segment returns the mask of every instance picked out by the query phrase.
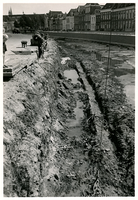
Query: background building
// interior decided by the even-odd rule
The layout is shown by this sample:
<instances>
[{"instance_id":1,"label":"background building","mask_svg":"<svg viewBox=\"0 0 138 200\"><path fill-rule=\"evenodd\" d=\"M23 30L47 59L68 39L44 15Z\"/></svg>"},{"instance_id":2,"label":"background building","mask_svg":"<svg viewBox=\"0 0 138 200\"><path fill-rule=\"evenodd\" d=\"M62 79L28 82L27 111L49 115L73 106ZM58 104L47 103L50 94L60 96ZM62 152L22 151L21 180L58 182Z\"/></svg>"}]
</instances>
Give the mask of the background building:
<instances>
[{"instance_id":1,"label":"background building","mask_svg":"<svg viewBox=\"0 0 138 200\"><path fill-rule=\"evenodd\" d=\"M110 3L112 4L108 3L101 9L101 30L110 31L108 30L117 31L135 31L135 4L133 3Z\"/></svg>"},{"instance_id":2,"label":"background building","mask_svg":"<svg viewBox=\"0 0 138 200\"><path fill-rule=\"evenodd\" d=\"M20 30L25 32L30 30L35 30L39 29L53 31L63 31L61 30L68 31L128 31L135 32L135 3L108 3L102 6L97 3L87 3L83 6L79 6L75 9L71 9L68 13L63 14L62 11L49 11L49 13L43 14L29 14L13 15L11 7L7 15L3 15L3 25L6 31L11 31L15 28L19 28Z\"/></svg>"},{"instance_id":3,"label":"background building","mask_svg":"<svg viewBox=\"0 0 138 200\"><path fill-rule=\"evenodd\" d=\"M97 3L88 3L86 4L85 5L85 11L84 26L84 30L87 31L92 30L96 30L96 10L100 10L101 8L99 4Z\"/></svg>"}]
</instances>

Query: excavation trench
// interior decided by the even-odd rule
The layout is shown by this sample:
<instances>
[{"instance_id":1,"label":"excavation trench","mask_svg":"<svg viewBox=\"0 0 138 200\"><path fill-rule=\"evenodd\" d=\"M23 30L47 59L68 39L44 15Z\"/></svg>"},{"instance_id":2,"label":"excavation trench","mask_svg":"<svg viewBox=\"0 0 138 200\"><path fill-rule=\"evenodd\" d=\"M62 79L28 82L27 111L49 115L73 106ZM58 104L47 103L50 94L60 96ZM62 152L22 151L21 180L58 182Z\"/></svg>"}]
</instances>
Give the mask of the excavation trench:
<instances>
[{"instance_id":1,"label":"excavation trench","mask_svg":"<svg viewBox=\"0 0 138 200\"><path fill-rule=\"evenodd\" d=\"M48 48L44 60L40 60L40 63L35 62L29 68L25 69L11 80L10 84L7 82L4 83L4 157L4 195L7 197L70 197L92 196L90 197L105 196L128 196L132 194L130 188L132 188L133 178L129 176L128 179L125 176L124 170L115 154L115 149L109 137L110 133L106 125L107 125L95 97L95 92L92 81L87 80L89 76L83 71L85 63L79 62L73 57L64 57L69 55L68 52L59 51L56 42L50 39L48 41ZM128 182L123 180L130 180Z\"/></svg>"},{"instance_id":2,"label":"excavation trench","mask_svg":"<svg viewBox=\"0 0 138 200\"><path fill-rule=\"evenodd\" d=\"M62 188L62 193L61 190L57 190L56 196L114 196L125 195L121 188L119 190L117 185L119 184L120 176L118 168L118 162L114 152L115 150L114 146L109 138L109 133L104 127L104 120L97 103L95 97L92 87L88 82L83 72L82 66L78 62L72 65L67 65L69 69L64 70L64 78L65 76L64 85L67 81L72 87L71 96L72 100L70 106L73 108L71 116L67 117L66 122L66 130L65 132L67 137L65 141L64 151L62 153L62 158L63 158L60 170L60 175L59 175L61 182L60 188Z\"/></svg>"}]
</instances>

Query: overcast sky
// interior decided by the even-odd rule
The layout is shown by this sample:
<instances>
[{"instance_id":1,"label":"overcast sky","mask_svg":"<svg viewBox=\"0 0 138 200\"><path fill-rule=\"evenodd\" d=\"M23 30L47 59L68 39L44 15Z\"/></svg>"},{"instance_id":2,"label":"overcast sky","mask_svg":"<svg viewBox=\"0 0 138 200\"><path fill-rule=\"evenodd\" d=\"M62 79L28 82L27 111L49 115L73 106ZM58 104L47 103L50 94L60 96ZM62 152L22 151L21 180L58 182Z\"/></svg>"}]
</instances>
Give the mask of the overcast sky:
<instances>
[{"instance_id":1,"label":"overcast sky","mask_svg":"<svg viewBox=\"0 0 138 200\"><path fill-rule=\"evenodd\" d=\"M101 5L103 5L107 3L131 3L131 1L129 0L105 0L98 0L98 2L95 0L67 0L69 1L61 0L49 0L51 1L45 0L6 0L2 0L0 1L2 4L3 9L2 11L4 15L8 15L8 12L11 7L13 14L22 14L23 12L26 14L34 14L32 13L41 14L47 13L50 11L48 10L57 11L62 11L64 14L65 12L67 13L69 12L71 8L76 8L80 5L84 5L87 3L98 3ZM135 2L135 0L132 1Z\"/></svg>"},{"instance_id":2,"label":"overcast sky","mask_svg":"<svg viewBox=\"0 0 138 200\"><path fill-rule=\"evenodd\" d=\"M88 0L88 2L86 1L77 1L69 0L67 4L66 2L68 1L64 1L65 3L61 3L64 2L62 1L56 1L56 3L53 3L53 1L49 1L52 3L47 3L47 1L39 1L41 3L38 3L38 1L35 1L37 3L31 3L31 1L29 0L29 3L25 3L27 1L23 1L25 2L23 3L19 3L19 1L11 1L14 3L10 3L9 4L10 0L7 4L6 1L3 1L3 13L4 15L8 15L8 12L10 8L12 9L12 13L15 14L22 14L24 12L26 14L34 14L32 13L41 14L47 13L50 11L48 10L57 11L62 11L64 13L68 13L70 9L75 8L76 8L80 5L84 5L90 1ZM100 4L105 4L102 2L99 3ZM92 1L94 2L92 3L97 3L97 2ZM22 2L21 0L20 2ZM59 3L57 2L61 2ZM46 3L43 3L44 2Z\"/></svg>"},{"instance_id":3,"label":"overcast sky","mask_svg":"<svg viewBox=\"0 0 138 200\"><path fill-rule=\"evenodd\" d=\"M77 8L79 4L80 5L85 5L81 3L80 4L76 3L72 4L74 3L67 3L69 4L63 3L65 4L61 3L51 3L53 4L49 3L7 3L5 4L4 2L3 7L3 14L6 15L7 15L10 8L12 9L12 13L15 14L22 14L24 12L26 14L30 14L37 13L35 14L47 13L50 11L48 10L57 11L62 11L63 13L68 12L72 8Z\"/></svg>"},{"instance_id":4,"label":"overcast sky","mask_svg":"<svg viewBox=\"0 0 138 200\"><path fill-rule=\"evenodd\" d=\"M47 13L50 11L48 10L57 11L62 11L63 13L66 12L70 12L68 11L72 8L77 8L78 6L79 5L83 5L85 4L70 4L54 3L24 3L25 4L21 3L6 3L8 4L3 4L3 14L6 15L7 15L10 8L12 9L12 13L15 14L22 14L24 12L26 14L30 14L37 13L35 14Z\"/></svg>"}]
</instances>

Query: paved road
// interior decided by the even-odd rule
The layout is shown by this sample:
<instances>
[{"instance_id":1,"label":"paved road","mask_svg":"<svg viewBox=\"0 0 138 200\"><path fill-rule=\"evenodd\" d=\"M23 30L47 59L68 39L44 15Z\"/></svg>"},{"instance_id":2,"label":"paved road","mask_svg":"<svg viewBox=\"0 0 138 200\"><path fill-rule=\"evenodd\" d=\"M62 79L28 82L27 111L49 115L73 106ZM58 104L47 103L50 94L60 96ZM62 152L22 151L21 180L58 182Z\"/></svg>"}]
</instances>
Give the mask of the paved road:
<instances>
[{"instance_id":1,"label":"paved road","mask_svg":"<svg viewBox=\"0 0 138 200\"><path fill-rule=\"evenodd\" d=\"M29 35L23 34L10 34L12 33L8 34L9 38L6 43L7 45L8 52L7 50L6 54L8 55L12 53L13 54L11 51L11 50L15 50L16 49L17 51L17 48L21 48L21 41L23 40L27 41L27 45L31 45L30 44L31 35L27 34Z\"/></svg>"},{"instance_id":2,"label":"paved road","mask_svg":"<svg viewBox=\"0 0 138 200\"><path fill-rule=\"evenodd\" d=\"M27 41L27 49L31 50L33 51L37 49L37 47L35 46L30 46L31 42L30 44L30 40L32 37L32 35L26 34L14 34L10 33L8 34L9 38L6 43L7 47L7 51L5 55L5 64L8 65L9 65L10 61L16 60L16 62L21 61L21 59L25 60L26 56L27 55L14 55L16 54L11 51L17 51L17 50L21 51L26 49L22 48L21 41L23 40ZM36 54L35 52L35 56L36 58ZM34 56L33 53L32 55Z\"/></svg>"}]
</instances>

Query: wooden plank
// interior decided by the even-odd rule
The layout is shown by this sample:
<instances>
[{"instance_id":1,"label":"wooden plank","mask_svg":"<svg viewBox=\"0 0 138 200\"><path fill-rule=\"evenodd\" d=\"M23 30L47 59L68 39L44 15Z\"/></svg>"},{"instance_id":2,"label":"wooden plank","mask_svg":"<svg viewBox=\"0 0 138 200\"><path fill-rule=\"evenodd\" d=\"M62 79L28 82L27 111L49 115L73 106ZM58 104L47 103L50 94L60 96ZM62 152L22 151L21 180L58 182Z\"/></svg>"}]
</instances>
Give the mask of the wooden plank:
<instances>
[{"instance_id":1,"label":"wooden plank","mask_svg":"<svg viewBox=\"0 0 138 200\"><path fill-rule=\"evenodd\" d=\"M12 72L3 72L3 77L13 77L13 76Z\"/></svg>"},{"instance_id":2,"label":"wooden plank","mask_svg":"<svg viewBox=\"0 0 138 200\"><path fill-rule=\"evenodd\" d=\"M19 55L21 54L17 55L15 54L14 56L7 60L8 61L4 64L8 67L4 68L3 69L3 77L12 77L14 76L24 68L27 66L29 66L33 64L36 59L36 54L32 54L31 58L30 55Z\"/></svg>"},{"instance_id":3,"label":"wooden plank","mask_svg":"<svg viewBox=\"0 0 138 200\"><path fill-rule=\"evenodd\" d=\"M24 50L25 51L21 50L14 51L13 50L11 51L17 55L31 55L31 51L30 50L28 51L27 49L26 51Z\"/></svg>"},{"instance_id":4,"label":"wooden plank","mask_svg":"<svg viewBox=\"0 0 138 200\"><path fill-rule=\"evenodd\" d=\"M12 72L12 69L10 68L5 68L4 67L3 72Z\"/></svg>"}]
</instances>

